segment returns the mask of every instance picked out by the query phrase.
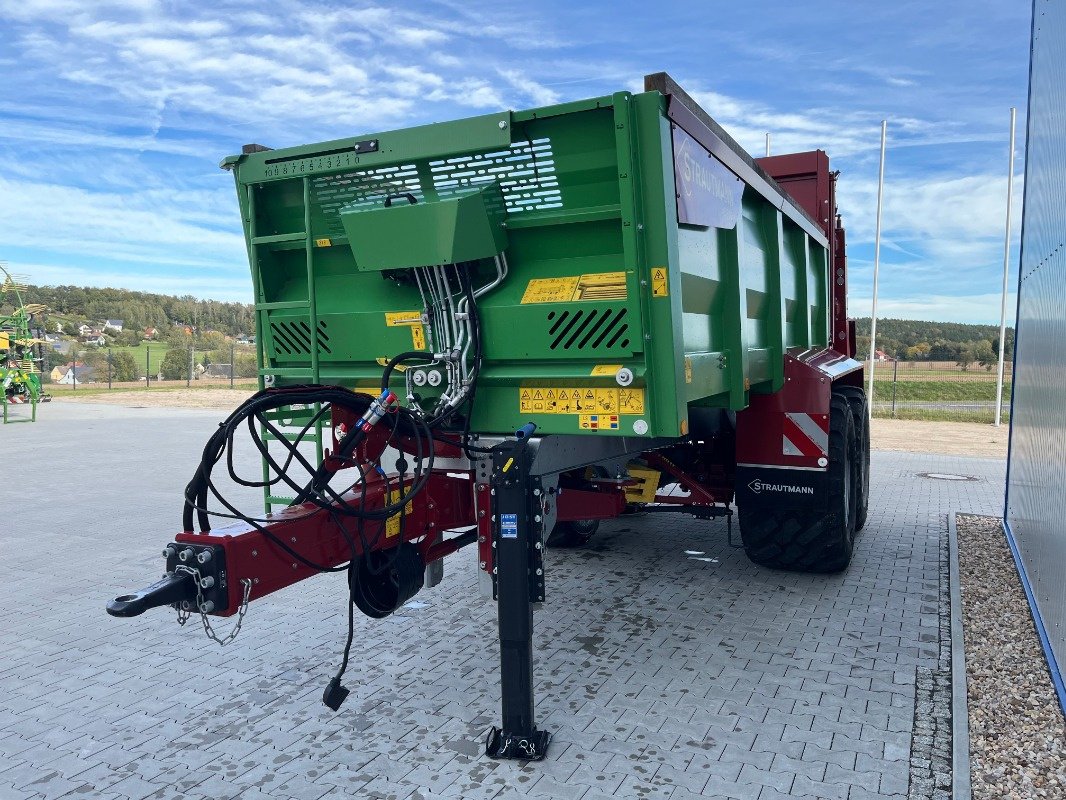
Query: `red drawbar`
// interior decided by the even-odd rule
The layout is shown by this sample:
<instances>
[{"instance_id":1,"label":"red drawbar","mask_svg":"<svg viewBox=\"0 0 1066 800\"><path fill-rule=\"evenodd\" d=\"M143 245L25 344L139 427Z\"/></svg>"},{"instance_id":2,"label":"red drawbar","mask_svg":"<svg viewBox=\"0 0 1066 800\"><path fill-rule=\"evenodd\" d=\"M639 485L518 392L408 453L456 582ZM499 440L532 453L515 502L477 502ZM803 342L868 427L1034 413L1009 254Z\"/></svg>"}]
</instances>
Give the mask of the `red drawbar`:
<instances>
[{"instance_id":1,"label":"red drawbar","mask_svg":"<svg viewBox=\"0 0 1066 800\"><path fill-rule=\"evenodd\" d=\"M260 531L242 521L203 533L185 532L174 537L177 542L222 547L225 551L229 589L228 608L221 616L231 616L240 607L242 587L240 581L246 577L253 581L250 598L254 600L317 574L315 570L299 562ZM371 550L392 547L401 540L415 543L430 560L445 549L433 543L437 534L443 531L474 525L473 480L454 471L434 470L424 489L410 504L410 510L405 516L401 533L399 516L386 522L368 521L363 523L363 534ZM327 567L343 564L352 557L348 537L354 542L357 556L362 552L359 533L359 521L353 517L327 511L308 503L272 513L270 522L263 525L272 535L309 561ZM368 510L379 509L385 505L387 486L392 490L394 503L398 500L399 483L397 475L390 475L388 481L373 472L367 476L365 499L362 492L350 492L343 496L352 504Z\"/></svg>"}]
</instances>

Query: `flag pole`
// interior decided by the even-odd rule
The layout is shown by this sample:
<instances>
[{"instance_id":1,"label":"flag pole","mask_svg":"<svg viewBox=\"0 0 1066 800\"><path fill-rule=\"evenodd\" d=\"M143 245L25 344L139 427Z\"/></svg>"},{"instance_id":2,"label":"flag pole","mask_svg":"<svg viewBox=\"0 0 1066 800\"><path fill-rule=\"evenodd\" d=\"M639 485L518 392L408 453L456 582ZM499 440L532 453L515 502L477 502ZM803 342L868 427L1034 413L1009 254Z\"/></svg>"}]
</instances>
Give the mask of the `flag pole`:
<instances>
[{"instance_id":1,"label":"flag pole","mask_svg":"<svg viewBox=\"0 0 1066 800\"><path fill-rule=\"evenodd\" d=\"M999 427L1001 423L1003 396L1007 298L1010 257L1012 203L1014 164L1016 110L1013 106L1010 110L1010 143L1004 249L1004 259L1002 289L996 398L995 426Z\"/></svg>"},{"instance_id":2,"label":"flag pole","mask_svg":"<svg viewBox=\"0 0 1066 800\"><path fill-rule=\"evenodd\" d=\"M887 120L882 120L881 127L880 160L877 199L873 286L871 314L871 330L869 364L869 382L867 396L869 413L872 417L873 410L874 388L874 369L876 353L876 336L877 308L881 234L885 157L887 133Z\"/></svg>"}]
</instances>

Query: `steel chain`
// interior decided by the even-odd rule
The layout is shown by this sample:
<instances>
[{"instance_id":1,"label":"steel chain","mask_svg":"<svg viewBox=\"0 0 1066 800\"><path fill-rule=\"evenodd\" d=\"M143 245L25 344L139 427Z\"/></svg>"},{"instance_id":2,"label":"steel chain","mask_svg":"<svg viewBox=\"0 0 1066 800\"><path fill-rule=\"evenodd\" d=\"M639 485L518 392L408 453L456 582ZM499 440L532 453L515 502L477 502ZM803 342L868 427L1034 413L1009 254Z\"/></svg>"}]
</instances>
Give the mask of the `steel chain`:
<instances>
[{"instance_id":1,"label":"steel chain","mask_svg":"<svg viewBox=\"0 0 1066 800\"><path fill-rule=\"evenodd\" d=\"M200 573L197 568L180 564L175 566L175 572L182 572L188 574L193 578L196 588L196 595L195 608L199 611L206 636L221 646L225 646L233 641L239 633L248 609L252 584L252 579L244 578L239 581L244 586L242 600L238 612L238 618L234 627L226 636L220 638L213 628L203 607L204 602L203 598ZM185 610L179 607L177 614L178 625L184 626L192 615L192 610Z\"/></svg>"}]
</instances>

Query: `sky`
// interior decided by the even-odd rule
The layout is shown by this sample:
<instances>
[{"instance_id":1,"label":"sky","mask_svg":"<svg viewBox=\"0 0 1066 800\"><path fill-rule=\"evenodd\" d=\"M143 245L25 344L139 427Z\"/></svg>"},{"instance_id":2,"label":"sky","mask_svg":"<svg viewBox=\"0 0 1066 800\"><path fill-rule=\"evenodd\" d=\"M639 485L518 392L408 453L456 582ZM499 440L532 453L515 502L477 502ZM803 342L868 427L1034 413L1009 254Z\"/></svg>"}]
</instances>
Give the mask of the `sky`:
<instances>
[{"instance_id":1,"label":"sky","mask_svg":"<svg viewBox=\"0 0 1066 800\"><path fill-rule=\"evenodd\" d=\"M773 154L823 148L840 174L838 200L848 233L851 316L869 316L872 292L880 120L889 120L877 316L990 323L999 321L1008 166L1009 107L1019 108L1009 315L1013 314L1023 176L1030 21L1030 3L981 0L950 2L705 2L409 0L403 3L342 3L119 0L0 0L0 259L33 283L107 286L251 302L251 287L232 179L217 163L249 141L281 147L595 96L623 89L642 91L644 74L666 70L751 152L762 156L768 131Z\"/></svg>"}]
</instances>

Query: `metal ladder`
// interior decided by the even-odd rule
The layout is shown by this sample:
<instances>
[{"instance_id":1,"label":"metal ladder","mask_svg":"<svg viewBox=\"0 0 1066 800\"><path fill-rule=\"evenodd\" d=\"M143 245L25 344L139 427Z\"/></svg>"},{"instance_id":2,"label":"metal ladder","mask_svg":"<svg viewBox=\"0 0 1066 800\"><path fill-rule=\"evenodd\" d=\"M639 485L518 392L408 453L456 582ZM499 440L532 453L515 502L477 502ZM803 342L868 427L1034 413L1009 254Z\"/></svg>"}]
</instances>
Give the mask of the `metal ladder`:
<instances>
[{"instance_id":1,"label":"metal ladder","mask_svg":"<svg viewBox=\"0 0 1066 800\"><path fill-rule=\"evenodd\" d=\"M249 252L252 272L255 307L258 383L261 391L266 385L266 377L302 379L306 383L320 384L318 322L313 264L313 242L311 227L310 178L306 176L302 178L304 219L304 231L292 233L261 236L256 235L255 185L247 185L247 212L249 219ZM268 302L264 300L259 269L259 248L302 240L304 244L308 295L306 300ZM269 311L280 309L306 309L308 322L313 335L310 351L310 370L298 367L273 367L265 363L264 335L269 329ZM291 443L310 419L322 409L319 403L308 409L287 407L263 414L282 432L282 437L278 437L263 428L259 431L265 445L280 438ZM314 443L317 463L322 463L324 432L329 423L320 419L301 441ZM288 506L294 497L273 494L270 486L264 487L264 503L267 514L278 506ZM265 459L262 466L264 483L270 479L270 469Z\"/></svg>"}]
</instances>

